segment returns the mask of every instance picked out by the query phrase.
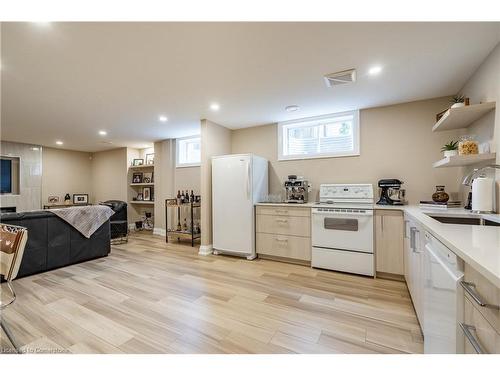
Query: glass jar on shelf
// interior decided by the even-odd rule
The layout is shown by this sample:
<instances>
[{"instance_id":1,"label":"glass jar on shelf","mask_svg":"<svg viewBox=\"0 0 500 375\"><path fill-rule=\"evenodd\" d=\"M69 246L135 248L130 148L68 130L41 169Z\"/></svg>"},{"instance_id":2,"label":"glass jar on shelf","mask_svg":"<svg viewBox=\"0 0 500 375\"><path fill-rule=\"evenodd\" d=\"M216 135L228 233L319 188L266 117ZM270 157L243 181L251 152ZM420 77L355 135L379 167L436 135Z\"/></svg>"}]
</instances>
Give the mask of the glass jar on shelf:
<instances>
[{"instance_id":1,"label":"glass jar on shelf","mask_svg":"<svg viewBox=\"0 0 500 375\"><path fill-rule=\"evenodd\" d=\"M475 136L471 135L465 135L460 138L460 140L458 146L458 151L459 155L469 155L478 154L479 152L479 147L478 143L475 139Z\"/></svg>"}]
</instances>

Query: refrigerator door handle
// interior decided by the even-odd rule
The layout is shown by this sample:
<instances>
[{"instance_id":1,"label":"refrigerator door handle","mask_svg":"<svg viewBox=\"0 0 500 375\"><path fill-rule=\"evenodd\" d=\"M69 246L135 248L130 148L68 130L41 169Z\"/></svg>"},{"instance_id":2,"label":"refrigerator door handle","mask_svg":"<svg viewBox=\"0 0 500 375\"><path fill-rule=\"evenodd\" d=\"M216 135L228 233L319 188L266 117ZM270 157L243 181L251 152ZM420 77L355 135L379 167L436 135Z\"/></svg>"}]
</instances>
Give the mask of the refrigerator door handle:
<instances>
[{"instance_id":1,"label":"refrigerator door handle","mask_svg":"<svg viewBox=\"0 0 500 375\"><path fill-rule=\"evenodd\" d=\"M247 161L246 166L246 187L247 199L251 198L250 197L250 163L251 162Z\"/></svg>"}]
</instances>

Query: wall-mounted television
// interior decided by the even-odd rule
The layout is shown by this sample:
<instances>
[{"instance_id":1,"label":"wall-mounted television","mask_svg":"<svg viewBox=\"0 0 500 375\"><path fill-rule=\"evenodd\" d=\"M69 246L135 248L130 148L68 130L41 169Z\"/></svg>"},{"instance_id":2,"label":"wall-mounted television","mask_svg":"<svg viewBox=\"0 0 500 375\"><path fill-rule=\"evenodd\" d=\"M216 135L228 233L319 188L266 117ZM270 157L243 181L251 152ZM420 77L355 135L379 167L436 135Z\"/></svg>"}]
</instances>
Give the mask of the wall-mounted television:
<instances>
[{"instance_id":1,"label":"wall-mounted television","mask_svg":"<svg viewBox=\"0 0 500 375\"><path fill-rule=\"evenodd\" d=\"M19 183L20 165L20 161L19 157L1 156L0 161L0 194L19 194Z\"/></svg>"}]
</instances>

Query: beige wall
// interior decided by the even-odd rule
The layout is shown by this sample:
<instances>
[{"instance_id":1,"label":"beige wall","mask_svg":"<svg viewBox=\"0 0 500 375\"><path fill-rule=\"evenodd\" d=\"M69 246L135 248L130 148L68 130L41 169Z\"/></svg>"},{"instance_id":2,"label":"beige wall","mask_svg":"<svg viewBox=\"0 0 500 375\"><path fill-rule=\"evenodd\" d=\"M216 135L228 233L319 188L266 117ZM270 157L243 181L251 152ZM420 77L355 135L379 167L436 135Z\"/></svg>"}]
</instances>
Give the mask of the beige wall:
<instances>
[{"instance_id":1,"label":"beige wall","mask_svg":"<svg viewBox=\"0 0 500 375\"><path fill-rule=\"evenodd\" d=\"M184 190L188 189L190 194L191 190L193 190L195 195L199 195L200 193L201 173L201 169L198 165L197 167L191 167L175 168L174 185L175 183L174 190L175 194L179 190Z\"/></svg>"},{"instance_id":2,"label":"beige wall","mask_svg":"<svg viewBox=\"0 0 500 375\"><path fill-rule=\"evenodd\" d=\"M160 142L155 142L154 146L155 158L155 195L154 216L155 222L154 224L157 234L159 230L166 230L165 219L165 209L164 204L165 200L174 197L174 184L175 156L175 142L171 138Z\"/></svg>"},{"instance_id":3,"label":"beige wall","mask_svg":"<svg viewBox=\"0 0 500 375\"><path fill-rule=\"evenodd\" d=\"M202 198L201 215L201 227L202 231L201 244L207 250L212 244L212 224L211 189L211 160L212 156L222 155L231 153L231 130L207 120L201 120L201 194Z\"/></svg>"},{"instance_id":4,"label":"beige wall","mask_svg":"<svg viewBox=\"0 0 500 375\"><path fill-rule=\"evenodd\" d=\"M282 184L289 174L301 175L308 179L312 185L312 201L318 200L318 188L321 183L372 183L376 187L379 179L388 178L399 178L405 182L404 187L411 203L416 203L422 199L430 199L436 185L445 185L448 192L458 192L459 173L456 168L434 169L431 164L443 157L440 151L442 145L457 134L456 132L432 133L431 129L435 121L435 115L448 106L449 98L433 99L389 106L360 110L360 127L361 155L357 157L329 158L286 161L277 161L277 125L275 124L232 131L232 153L253 153L267 158L270 162L269 174L270 194L283 193Z\"/></svg>"},{"instance_id":5,"label":"beige wall","mask_svg":"<svg viewBox=\"0 0 500 375\"><path fill-rule=\"evenodd\" d=\"M460 92L470 98L471 104L476 104L482 102L496 101L499 105L500 95L500 45L499 43L477 70L466 83ZM497 106L496 110L489 113L474 123L467 131L467 133L476 135L480 143L490 139L493 147L492 151L496 150L497 154L496 164L500 164L500 112ZM496 175L497 195L497 212L500 212L500 172L497 171ZM463 174L470 172L471 168L461 170ZM468 189L464 189L464 193L468 193Z\"/></svg>"},{"instance_id":6,"label":"beige wall","mask_svg":"<svg viewBox=\"0 0 500 375\"><path fill-rule=\"evenodd\" d=\"M48 196L59 196L60 202L64 202L64 196L68 193L72 197L73 194L89 194L89 201L93 200L91 174L92 164L91 153L65 150L44 147L42 154L43 171L42 180L42 204L48 203Z\"/></svg>"},{"instance_id":7,"label":"beige wall","mask_svg":"<svg viewBox=\"0 0 500 375\"><path fill-rule=\"evenodd\" d=\"M114 150L98 152L92 155L91 179L92 183L92 202L95 203L108 200L115 199L127 201L127 191L128 187L127 172L128 168L127 159L127 148L114 149Z\"/></svg>"}]
</instances>

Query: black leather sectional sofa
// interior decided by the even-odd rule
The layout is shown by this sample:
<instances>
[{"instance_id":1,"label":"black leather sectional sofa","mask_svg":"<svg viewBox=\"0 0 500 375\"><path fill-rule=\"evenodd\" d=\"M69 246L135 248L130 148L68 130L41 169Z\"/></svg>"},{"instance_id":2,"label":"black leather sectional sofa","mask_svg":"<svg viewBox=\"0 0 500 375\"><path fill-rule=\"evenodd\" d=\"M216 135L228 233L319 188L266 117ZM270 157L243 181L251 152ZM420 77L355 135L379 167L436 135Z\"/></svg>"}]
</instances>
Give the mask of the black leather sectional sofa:
<instances>
[{"instance_id":1,"label":"black leather sectional sofa","mask_svg":"<svg viewBox=\"0 0 500 375\"><path fill-rule=\"evenodd\" d=\"M22 226L28 228L28 238L18 276L21 277L33 274L108 255L110 251L110 221L106 221L89 239L84 236L69 224L54 214L48 211L32 211L16 213L0 213L0 223Z\"/></svg>"}]
</instances>

